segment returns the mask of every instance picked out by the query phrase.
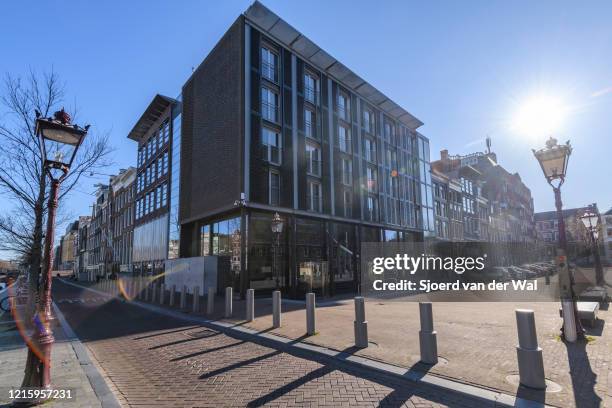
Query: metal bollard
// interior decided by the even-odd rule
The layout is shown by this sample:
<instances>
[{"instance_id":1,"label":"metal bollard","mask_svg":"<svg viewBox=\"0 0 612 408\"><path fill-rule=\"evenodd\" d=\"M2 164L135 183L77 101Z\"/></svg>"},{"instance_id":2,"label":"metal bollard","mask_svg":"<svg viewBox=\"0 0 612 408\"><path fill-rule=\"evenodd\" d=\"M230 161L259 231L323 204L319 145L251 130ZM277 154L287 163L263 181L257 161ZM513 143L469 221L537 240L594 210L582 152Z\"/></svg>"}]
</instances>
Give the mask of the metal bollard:
<instances>
[{"instance_id":1,"label":"metal bollard","mask_svg":"<svg viewBox=\"0 0 612 408\"><path fill-rule=\"evenodd\" d=\"M160 286L159 303L161 305L163 305L165 301L165 296L166 286L165 284L161 284Z\"/></svg>"},{"instance_id":2,"label":"metal bollard","mask_svg":"<svg viewBox=\"0 0 612 408\"><path fill-rule=\"evenodd\" d=\"M215 288L209 286L208 291L207 304L207 308L206 313L211 316L214 312L215 292Z\"/></svg>"},{"instance_id":3,"label":"metal bollard","mask_svg":"<svg viewBox=\"0 0 612 408\"><path fill-rule=\"evenodd\" d=\"M437 332L433 330L433 321L432 304L429 302L419 302L420 321L421 329L419 332L420 350L420 358L422 363L434 365L438 363L437 348Z\"/></svg>"},{"instance_id":4,"label":"metal bollard","mask_svg":"<svg viewBox=\"0 0 612 408\"><path fill-rule=\"evenodd\" d=\"M149 301L149 297L150 293L149 294L150 289L150 285L145 280L144 285L144 301Z\"/></svg>"},{"instance_id":5,"label":"metal bollard","mask_svg":"<svg viewBox=\"0 0 612 408\"><path fill-rule=\"evenodd\" d=\"M170 292L169 305L171 307L175 306L174 305L176 288L176 285L172 285Z\"/></svg>"},{"instance_id":6,"label":"metal bollard","mask_svg":"<svg viewBox=\"0 0 612 408\"><path fill-rule=\"evenodd\" d=\"M157 301L157 292L159 285L158 286L156 281L152 286L152 293L151 302L154 303Z\"/></svg>"},{"instance_id":7,"label":"metal bollard","mask_svg":"<svg viewBox=\"0 0 612 408\"><path fill-rule=\"evenodd\" d=\"M200 310L200 290L199 286L195 286L193 292L193 296L192 300L193 310L192 308L193 313L198 313Z\"/></svg>"},{"instance_id":8,"label":"metal bollard","mask_svg":"<svg viewBox=\"0 0 612 408\"><path fill-rule=\"evenodd\" d=\"M281 327L281 292L277 290L272 292L273 298L273 328L277 328Z\"/></svg>"},{"instance_id":9,"label":"metal bollard","mask_svg":"<svg viewBox=\"0 0 612 408\"><path fill-rule=\"evenodd\" d=\"M365 317L365 301L363 297L358 296L354 298L355 309L354 332L355 342L355 346L360 348L364 348L368 347L368 329L367 327L368 323Z\"/></svg>"},{"instance_id":10,"label":"metal bollard","mask_svg":"<svg viewBox=\"0 0 612 408\"><path fill-rule=\"evenodd\" d=\"M229 319L232 315L233 310L233 288L231 287L226 287L225 292L225 310L224 317Z\"/></svg>"},{"instance_id":11,"label":"metal bollard","mask_svg":"<svg viewBox=\"0 0 612 408\"><path fill-rule=\"evenodd\" d=\"M187 287L184 285L183 285L180 296L180 304L179 302L180 309L185 309L186 305L186 301Z\"/></svg>"},{"instance_id":12,"label":"metal bollard","mask_svg":"<svg viewBox=\"0 0 612 408\"><path fill-rule=\"evenodd\" d=\"M519 370L520 383L525 386L536 389L545 389L546 387L542 350L538 345L534 314L533 310L523 309L518 309L514 311L516 315L519 344L516 348Z\"/></svg>"},{"instance_id":13,"label":"metal bollard","mask_svg":"<svg viewBox=\"0 0 612 408\"><path fill-rule=\"evenodd\" d=\"M254 289L247 289L246 294L246 315L245 319L248 323L254 320Z\"/></svg>"},{"instance_id":14,"label":"metal bollard","mask_svg":"<svg viewBox=\"0 0 612 408\"><path fill-rule=\"evenodd\" d=\"M316 309L315 298L315 294L311 292L306 294L306 317L307 335L314 335L316 332L315 313Z\"/></svg>"}]
</instances>

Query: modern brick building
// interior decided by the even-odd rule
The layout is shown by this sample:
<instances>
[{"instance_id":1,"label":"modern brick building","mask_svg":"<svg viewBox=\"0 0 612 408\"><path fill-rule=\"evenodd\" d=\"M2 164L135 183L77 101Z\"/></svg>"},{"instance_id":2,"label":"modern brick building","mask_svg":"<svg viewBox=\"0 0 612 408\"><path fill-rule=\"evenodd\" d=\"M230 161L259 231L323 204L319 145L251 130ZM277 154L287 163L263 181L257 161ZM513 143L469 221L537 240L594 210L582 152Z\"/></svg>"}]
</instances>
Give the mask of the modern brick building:
<instances>
[{"instance_id":1,"label":"modern brick building","mask_svg":"<svg viewBox=\"0 0 612 408\"><path fill-rule=\"evenodd\" d=\"M135 274L156 274L164 271L164 260L178 257L178 177L180 165L180 121L181 105L179 100L156 94L127 137L138 143L138 154L135 183L133 240L132 259Z\"/></svg>"},{"instance_id":2,"label":"modern brick building","mask_svg":"<svg viewBox=\"0 0 612 408\"><path fill-rule=\"evenodd\" d=\"M180 184L180 257L215 255L228 261L224 279L243 291L247 288L271 289L278 285L296 295L310 288L317 292L332 293L337 290L353 290L358 286L360 243L371 241L423 241L425 236L433 235L434 221L428 139L419 133L420 121L257 1L230 27L182 88L182 112ZM157 96L159 106L149 108L130 136L143 147L164 120L169 120L175 101ZM164 208L144 217L139 204L133 257L137 259L139 226L168 211ZM284 227L277 246L271 229L272 216L277 212L281 215ZM141 187L136 198L150 203L149 196L155 187ZM154 159L147 158L144 163L139 162L139 177Z\"/></svg>"}]
</instances>

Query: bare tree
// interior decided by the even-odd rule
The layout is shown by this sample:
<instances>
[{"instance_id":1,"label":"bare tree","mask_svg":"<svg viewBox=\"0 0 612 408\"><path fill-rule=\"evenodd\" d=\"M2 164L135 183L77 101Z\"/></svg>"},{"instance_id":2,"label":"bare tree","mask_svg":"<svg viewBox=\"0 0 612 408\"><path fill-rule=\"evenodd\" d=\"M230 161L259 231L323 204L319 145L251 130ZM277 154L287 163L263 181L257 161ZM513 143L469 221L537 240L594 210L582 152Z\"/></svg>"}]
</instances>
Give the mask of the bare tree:
<instances>
[{"instance_id":1,"label":"bare tree","mask_svg":"<svg viewBox=\"0 0 612 408\"><path fill-rule=\"evenodd\" d=\"M6 74L0 100L1 113L0 120L0 192L3 196L5 208L0 210L0 250L10 251L20 256L29 267L28 313L31 313L38 291L38 284L41 271L43 240L43 225L46 215L45 203L48 193L39 140L35 131L35 111L37 110L45 117L52 116L53 112L62 108L65 92L64 85L53 71L40 75L32 71L25 78ZM91 172L110 165L109 157L112 150L109 145L108 135L94 132L89 133L80 149L68 175L61 187L60 200L65 199L72 189Z\"/></svg>"}]
</instances>

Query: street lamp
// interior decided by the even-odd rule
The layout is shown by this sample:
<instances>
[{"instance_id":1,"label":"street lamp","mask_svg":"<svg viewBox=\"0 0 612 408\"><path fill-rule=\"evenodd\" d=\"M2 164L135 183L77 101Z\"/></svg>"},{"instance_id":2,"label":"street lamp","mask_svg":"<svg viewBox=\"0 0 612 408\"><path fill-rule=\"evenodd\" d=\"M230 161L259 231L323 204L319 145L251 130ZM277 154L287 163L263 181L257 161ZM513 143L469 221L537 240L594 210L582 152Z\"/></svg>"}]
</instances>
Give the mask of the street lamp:
<instances>
[{"instance_id":1,"label":"street lamp","mask_svg":"<svg viewBox=\"0 0 612 408\"><path fill-rule=\"evenodd\" d=\"M60 183L64 180L74 160L76 153L88 131L89 125L84 128L70 124L71 117L63 110L55 112L54 117L42 118L40 112L36 111L36 131L39 141L44 171L51 181L48 204L47 223L43 257L44 261L39 290L40 294L34 317L34 331L32 337L32 344L28 348L28 355L22 387L50 389L50 366L51 350L54 340L50 324L51 315L52 251L54 240L54 232L55 216L58 203L58 195Z\"/></svg>"},{"instance_id":2,"label":"street lamp","mask_svg":"<svg viewBox=\"0 0 612 408\"><path fill-rule=\"evenodd\" d=\"M271 229L275 239L274 244L273 265L276 282L276 289L280 288L279 287L279 278L278 269L276 263L276 257L280 243L280 236L283 230L284 225L283 221L277 211L274 215L271 224Z\"/></svg>"},{"instance_id":3,"label":"street lamp","mask_svg":"<svg viewBox=\"0 0 612 408\"><path fill-rule=\"evenodd\" d=\"M532 149L533 152L541 167L547 181L554 191L558 224L559 242L559 258L558 256L560 294L563 313L563 334L566 340L570 342L576 341L578 335L583 336L583 330L577 315L577 310L573 288L573 278L569 270L567 258L567 243L565 225L562 209L561 193L560 189L565 180L568 163L572 148L568 140L565 145L559 145L554 137L550 137L546 144L545 148L538 150Z\"/></svg>"},{"instance_id":4,"label":"street lamp","mask_svg":"<svg viewBox=\"0 0 612 408\"><path fill-rule=\"evenodd\" d=\"M594 210L593 212L593 206L588 209L585 212L580 218L588 232L591 240L591 243L594 256L595 265L596 281L596 285L603 287L604 285L603 267L602 266L597 243L598 233L599 216Z\"/></svg>"}]
</instances>

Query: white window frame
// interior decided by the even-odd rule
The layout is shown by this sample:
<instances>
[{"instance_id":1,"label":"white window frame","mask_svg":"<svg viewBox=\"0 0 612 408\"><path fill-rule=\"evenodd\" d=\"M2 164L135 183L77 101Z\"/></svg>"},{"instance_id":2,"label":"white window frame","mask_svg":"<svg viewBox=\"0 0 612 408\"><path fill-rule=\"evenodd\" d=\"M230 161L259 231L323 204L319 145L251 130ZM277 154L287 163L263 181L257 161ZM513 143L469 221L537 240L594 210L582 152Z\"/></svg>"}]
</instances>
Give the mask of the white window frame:
<instances>
[{"instance_id":1,"label":"white window frame","mask_svg":"<svg viewBox=\"0 0 612 408\"><path fill-rule=\"evenodd\" d=\"M274 83L278 83L278 66L279 56L277 52L273 50L270 46L266 45L262 45L260 51L260 63L261 73L262 77ZM265 58L265 56L271 56L272 60L271 62L269 58Z\"/></svg>"},{"instance_id":2,"label":"white window frame","mask_svg":"<svg viewBox=\"0 0 612 408\"><path fill-rule=\"evenodd\" d=\"M264 147L266 153L264 159L268 162L275 165L281 165L282 161L282 140L281 133L267 127L262 127L261 136L262 144ZM276 147L274 144L270 144L268 139L269 134L275 135L276 143ZM278 150L277 159L275 162L273 159L273 149L275 148Z\"/></svg>"},{"instance_id":3,"label":"white window frame","mask_svg":"<svg viewBox=\"0 0 612 408\"><path fill-rule=\"evenodd\" d=\"M312 73L308 71L304 73L304 99L309 102L313 104L317 104L318 86L318 78ZM308 83L312 80L312 86Z\"/></svg>"},{"instance_id":4,"label":"white window frame","mask_svg":"<svg viewBox=\"0 0 612 408\"><path fill-rule=\"evenodd\" d=\"M321 176L321 149L317 145L310 143L306 143L306 157L307 165L306 170L308 175L319 177ZM313 159L313 152L316 152L317 157Z\"/></svg>"},{"instance_id":5,"label":"white window frame","mask_svg":"<svg viewBox=\"0 0 612 408\"><path fill-rule=\"evenodd\" d=\"M309 195L308 204L308 210L315 212L322 212L322 187L320 182L312 180L308 180L308 197ZM318 192L318 201L315 208L315 193L314 195L315 187Z\"/></svg>"},{"instance_id":6,"label":"white window frame","mask_svg":"<svg viewBox=\"0 0 612 408\"><path fill-rule=\"evenodd\" d=\"M266 86L262 86L260 91L261 103L261 112L262 118L271 122L278 123L279 121L279 96L277 92ZM269 101L271 97L272 101Z\"/></svg>"},{"instance_id":7,"label":"white window frame","mask_svg":"<svg viewBox=\"0 0 612 408\"><path fill-rule=\"evenodd\" d=\"M351 142L352 144L350 129L346 126L339 124L338 127L338 146L341 151L346 153L350 153L352 148ZM341 135L343 132L341 131L344 131L344 141ZM345 143L342 143L342 139L343 141Z\"/></svg>"},{"instance_id":8,"label":"white window frame","mask_svg":"<svg viewBox=\"0 0 612 408\"><path fill-rule=\"evenodd\" d=\"M349 158L343 157L341 161L342 169L342 183L346 186L352 186L353 177L352 174L352 166L353 164L351 159Z\"/></svg>"}]
</instances>

